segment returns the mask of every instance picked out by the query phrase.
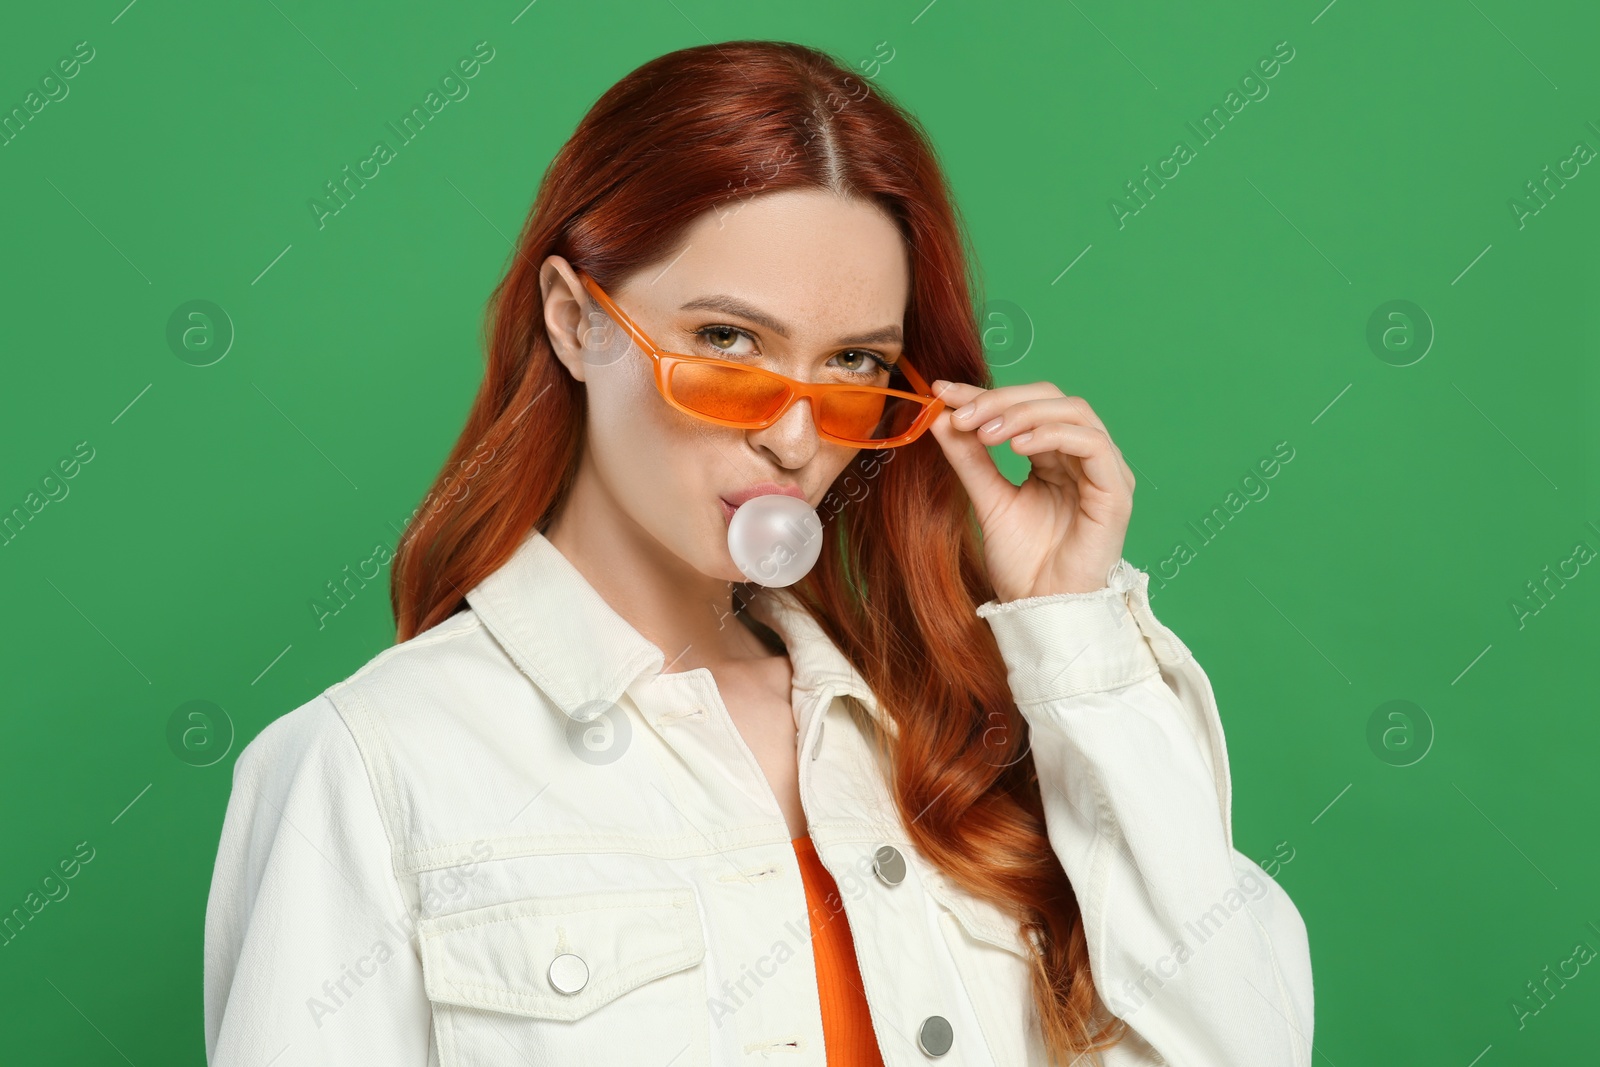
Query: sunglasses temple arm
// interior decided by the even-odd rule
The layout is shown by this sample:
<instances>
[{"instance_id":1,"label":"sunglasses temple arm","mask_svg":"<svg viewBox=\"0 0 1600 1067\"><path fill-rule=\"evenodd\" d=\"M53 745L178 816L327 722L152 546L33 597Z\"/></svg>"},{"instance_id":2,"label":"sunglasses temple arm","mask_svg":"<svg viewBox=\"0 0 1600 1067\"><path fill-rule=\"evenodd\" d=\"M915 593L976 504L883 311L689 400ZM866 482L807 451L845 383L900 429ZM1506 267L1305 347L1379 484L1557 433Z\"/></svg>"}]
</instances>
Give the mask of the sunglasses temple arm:
<instances>
[{"instance_id":1,"label":"sunglasses temple arm","mask_svg":"<svg viewBox=\"0 0 1600 1067\"><path fill-rule=\"evenodd\" d=\"M909 362L902 359L900 365L907 378L915 388L919 394L931 397L932 393L928 384ZM942 404L942 401L936 401Z\"/></svg>"},{"instance_id":2,"label":"sunglasses temple arm","mask_svg":"<svg viewBox=\"0 0 1600 1067\"><path fill-rule=\"evenodd\" d=\"M616 323L630 340L640 348L645 355L654 361L659 361L655 346L631 320L598 286L585 276L585 288L589 294L601 307L603 312Z\"/></svg>"}]
</instances>

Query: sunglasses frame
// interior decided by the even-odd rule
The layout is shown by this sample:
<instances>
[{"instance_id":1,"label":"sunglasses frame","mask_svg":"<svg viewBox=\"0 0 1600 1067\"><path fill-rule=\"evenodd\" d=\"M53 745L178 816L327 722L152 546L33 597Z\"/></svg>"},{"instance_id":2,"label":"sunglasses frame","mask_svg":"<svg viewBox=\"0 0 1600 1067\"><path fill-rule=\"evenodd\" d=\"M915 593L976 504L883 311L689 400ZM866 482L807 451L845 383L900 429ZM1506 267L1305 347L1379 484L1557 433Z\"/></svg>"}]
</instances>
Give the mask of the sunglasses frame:
<instances>
[{"instance_id":1,"label":"sunglasses frame","mask_svg":"<svg viewBox=\"0 0 1600 1067\"><path fill-rule=\"evenodd\" d=\"M675 408L702 421L742 429L764 429L774 424L801 398L812 399L813 423L819 436L828 441L848 447L878 449L898 447L911 443L923 434L946 404L932 395L926 380L902 357L894 364L921 394L874 386L799 381L766 369L739 364L732 361L667 351L655 344L604 291L587 272L580 269L577 274L585 289L653 362L656 387L665 400ZM742 371L778 381L785 387L786 395L774 414L765 420L746 422L722 419L688 408L671 395L670 382L672 367L679 362L737 367ZM816 413L827 394L841 390L873 392L911 400L923 405L923 409L903 434L881 441L860 441L843 438L825 431L816 420Z\"/></svg>"}]
</instances>

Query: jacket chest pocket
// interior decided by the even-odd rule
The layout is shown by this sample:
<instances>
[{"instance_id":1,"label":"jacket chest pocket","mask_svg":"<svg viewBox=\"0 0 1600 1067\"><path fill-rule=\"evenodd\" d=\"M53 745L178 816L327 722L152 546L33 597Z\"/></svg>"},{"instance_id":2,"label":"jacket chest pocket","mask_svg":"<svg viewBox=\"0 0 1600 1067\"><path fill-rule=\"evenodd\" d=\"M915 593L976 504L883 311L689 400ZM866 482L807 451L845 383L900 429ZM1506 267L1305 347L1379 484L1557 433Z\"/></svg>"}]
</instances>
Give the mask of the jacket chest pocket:
<instances>
[{"instance_id":1,"label":"jacket chest pocket","mask_svg":"<svg viewBox=\"0 0 1600 1067\"><path fill-rule=\"evenodd\" d=\"M441 1067L521 1063L539 1066L634 1064L655 1058L685 1064L709 1061L704 965L705 945L694 891L686 887L520 899L417 921L426 992L431 1004Z\"/></svg>"}]
</instances>

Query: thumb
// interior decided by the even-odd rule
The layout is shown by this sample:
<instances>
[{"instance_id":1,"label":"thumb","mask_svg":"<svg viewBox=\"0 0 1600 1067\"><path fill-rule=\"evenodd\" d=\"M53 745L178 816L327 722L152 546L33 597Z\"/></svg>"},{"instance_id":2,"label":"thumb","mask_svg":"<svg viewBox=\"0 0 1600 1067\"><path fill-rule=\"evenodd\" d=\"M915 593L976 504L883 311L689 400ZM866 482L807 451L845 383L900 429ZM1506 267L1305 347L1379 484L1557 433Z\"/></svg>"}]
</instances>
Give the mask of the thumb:
<instances>
[{"instance_id":1,"label":"thumb","mask_svg":"<svg viewBox=\"0 0 1600 1067\"><path fill-rule=\"evenodd\" d=\"M1019 490L999 470L986 445L981 442L975 432L957 429L952 422L952 411L948 408L937 416L930 426L930 430L957 474L979 517L995 513Z\"/></svg>"}]
</instances>

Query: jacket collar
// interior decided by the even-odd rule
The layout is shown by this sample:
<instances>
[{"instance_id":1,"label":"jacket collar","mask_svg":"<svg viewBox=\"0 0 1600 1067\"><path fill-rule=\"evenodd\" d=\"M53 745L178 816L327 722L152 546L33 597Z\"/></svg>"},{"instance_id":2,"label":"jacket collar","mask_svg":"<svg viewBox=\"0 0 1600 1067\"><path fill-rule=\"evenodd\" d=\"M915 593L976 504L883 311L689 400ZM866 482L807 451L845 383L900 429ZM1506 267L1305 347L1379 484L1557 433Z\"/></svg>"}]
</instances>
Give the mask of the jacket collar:
<instances>
[{"instance_id":1,"label":"jacket collar","mask_svg":"<svg viewBox=\"0 0 1600 1067\"><path fill-rule=\"evenodd\" d=\"M508 560L465 595L469 605L515 663L569 718L590 718L594 711L583 709L597 701L611 704L642 678L658 676L665 664L665 654L615 611L553 543L535 527ZM835 694L855 697L879 725L893 734L896 728L865 680L788 588L758 588L748 610L780 636L789 652L795 688L806 693L826 687Z\"/></svg>"}]
</instances>

